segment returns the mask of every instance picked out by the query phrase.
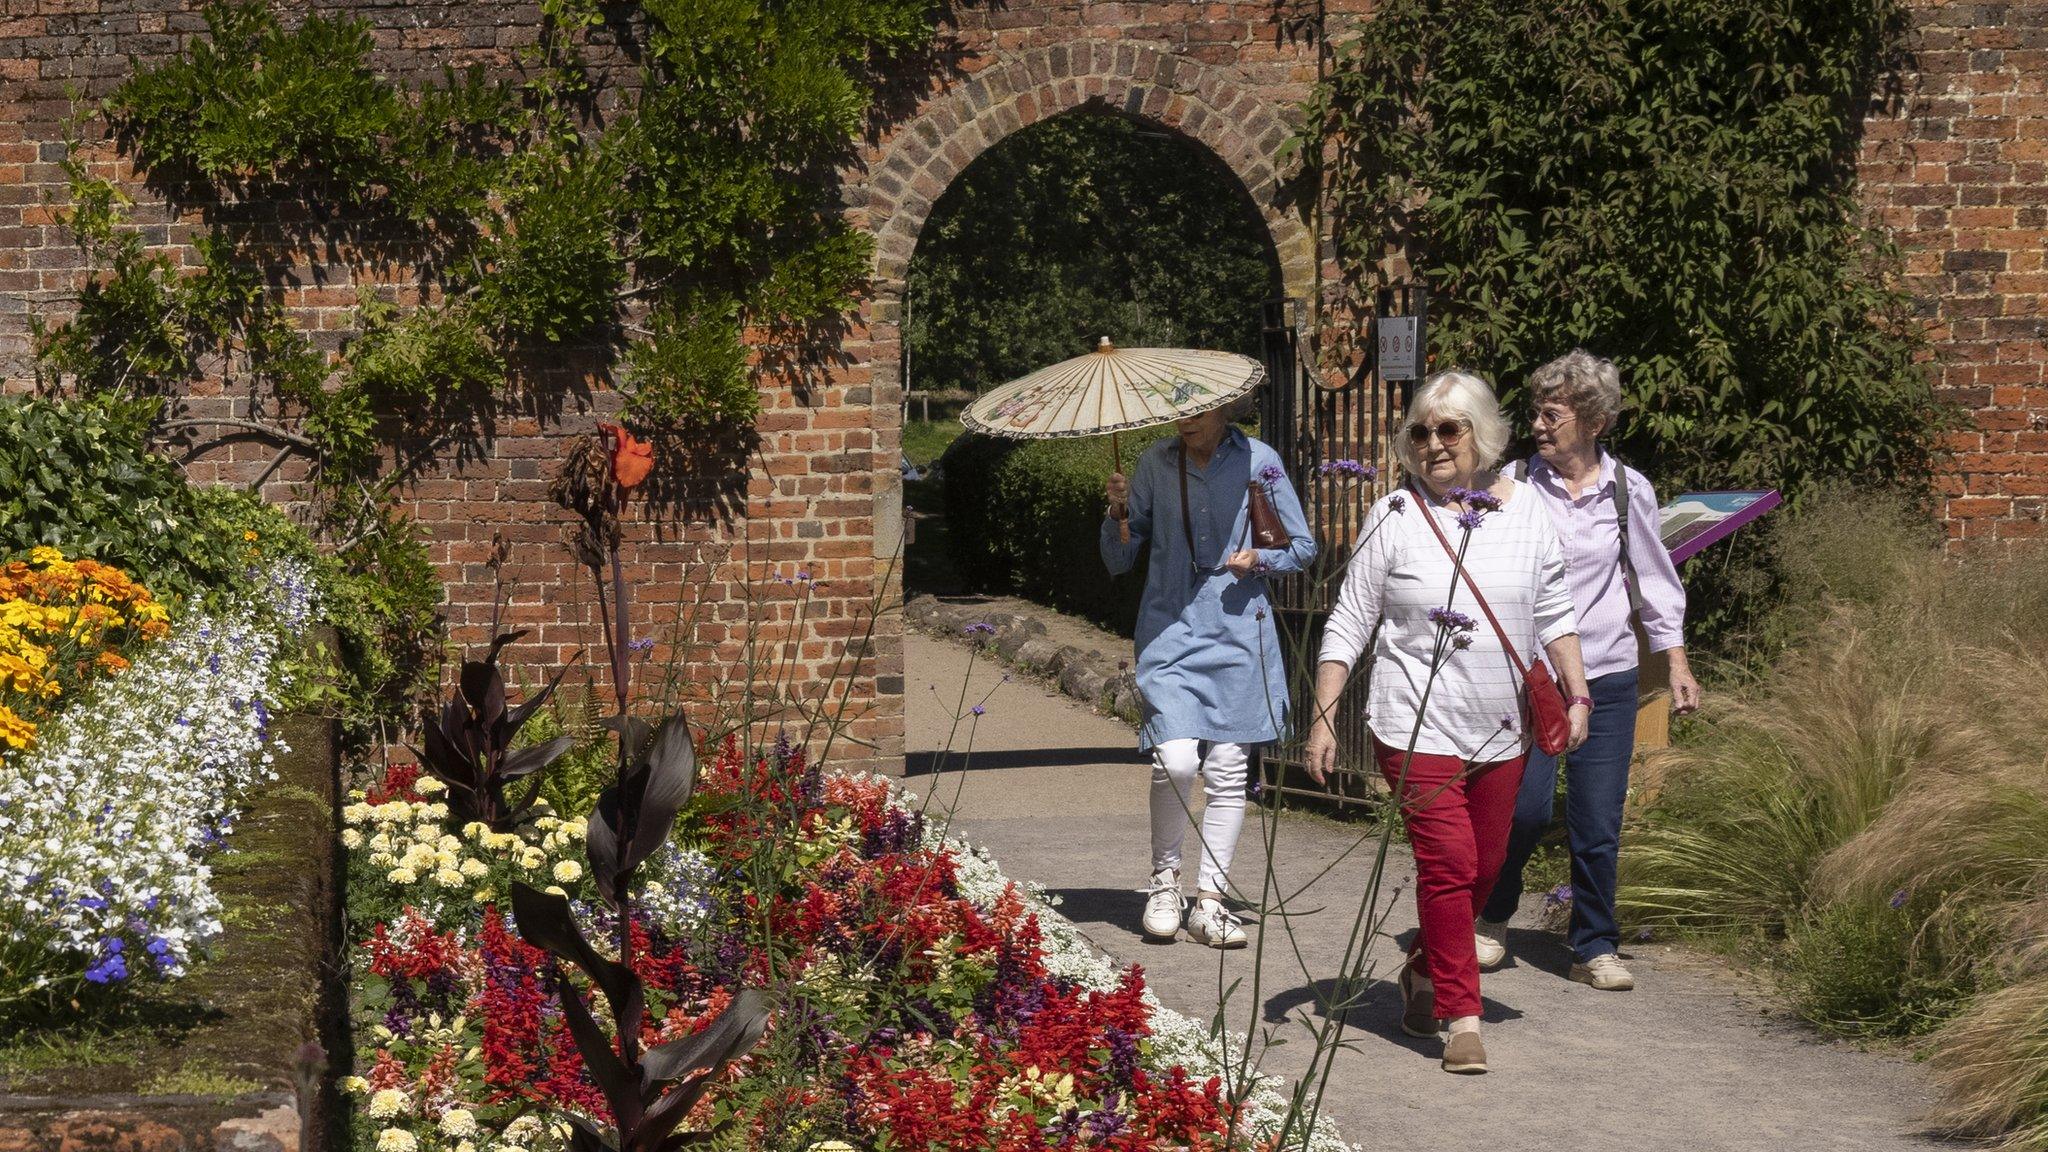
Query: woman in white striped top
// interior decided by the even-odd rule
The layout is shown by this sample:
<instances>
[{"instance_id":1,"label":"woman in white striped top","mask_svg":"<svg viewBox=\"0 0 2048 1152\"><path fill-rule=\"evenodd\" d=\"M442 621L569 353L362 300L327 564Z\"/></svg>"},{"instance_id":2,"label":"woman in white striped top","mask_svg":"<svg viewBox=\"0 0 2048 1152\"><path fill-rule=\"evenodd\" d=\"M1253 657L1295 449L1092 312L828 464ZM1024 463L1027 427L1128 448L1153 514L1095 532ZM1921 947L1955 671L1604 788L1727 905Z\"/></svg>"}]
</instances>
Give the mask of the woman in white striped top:
<instances>
[{"instance_id":1,"label":"woman in white striped top","mask_svg":"<svg viewBox=\"0 0 2048 1152\"><path fill-rule=\"evenodd\" d=\"M1570 745L1584 740L1591 707L1562 553L1550 515L1525 485L1494 471L1510 435L1488 383L1470 374L1444 371L1417 389L1395 451L1412 483L1375 503L1324 633L1316 684L1317 710L1305 752L1310 775L1320 783L1337 764L1334 708L1354 664L1373 645L1368 715L1377 766L1399 792L1416 862L1420 930L1400 977L1405 1032L1432 1037L1448 1021L1443 1067L1452 1072L1484 1072L1487 1065L1478 1030L1481 997L1472 927L1503 861L1528 741L1523 679L1466 582L1454 583L1453 549L1519 655L1527 661L1540 644L1569 699Z\"/></svg>"}]
</instances>

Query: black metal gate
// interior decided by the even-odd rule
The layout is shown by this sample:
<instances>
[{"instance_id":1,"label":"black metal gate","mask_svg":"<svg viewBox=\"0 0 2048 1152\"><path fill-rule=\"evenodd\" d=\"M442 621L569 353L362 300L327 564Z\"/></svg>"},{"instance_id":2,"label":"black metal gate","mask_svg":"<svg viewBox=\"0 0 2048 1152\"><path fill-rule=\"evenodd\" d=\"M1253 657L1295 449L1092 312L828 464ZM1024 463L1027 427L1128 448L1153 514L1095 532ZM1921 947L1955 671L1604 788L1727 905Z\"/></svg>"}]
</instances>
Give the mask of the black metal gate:
<instances>
[{"instance_id":1,"label":"black metal gate","mask_svg":"<svg viewBox=\"0 0 2048 1152\"><path fill-rule=\"evenodd\" d=\"M1263 326L1263 357L1269 380L1260 397L1260 436L1279 453L1301 499L1308 522L1320 545L1319 559L1309 572L1275 579L1271 591L1293 692L1293 737L1263 752L1260 767L1264 787L1272 794L1311 797L1344 805L1371 801L1383 788L1372 768L1364 708L1369 667L1361 661L1339 703L1336 719L1341 759L1339 774L1327 787L1315 785L1302 771L1301 747L1314 711L1313 681L1323 622L1335 602L1368 508L1391 480L1393 463L1387 432L1398 426L1413 382L1384 382L1372 355L1339 387L1327 387L1312 364L1302 362L1304 320L1301 301L1282 299L1266 303ZM1402 284L1382 292L1378 314L1422 317L1428 300L1424 288ZM1324 463L1349 459L1380 469L1373 483L1322 471ZM1369 352L1377 347L1377 331L1366 331L1362 345Z\"/></svg>"}]
</instances>

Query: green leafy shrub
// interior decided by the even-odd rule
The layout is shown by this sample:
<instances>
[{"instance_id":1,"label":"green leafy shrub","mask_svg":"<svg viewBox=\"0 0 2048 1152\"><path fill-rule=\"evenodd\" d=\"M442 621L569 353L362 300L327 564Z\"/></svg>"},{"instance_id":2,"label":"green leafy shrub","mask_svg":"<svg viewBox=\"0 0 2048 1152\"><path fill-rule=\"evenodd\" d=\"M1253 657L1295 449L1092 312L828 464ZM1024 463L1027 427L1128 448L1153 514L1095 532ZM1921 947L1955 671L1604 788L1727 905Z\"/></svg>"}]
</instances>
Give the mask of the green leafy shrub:
<instances>
[{"instance_id":1,"label":"green leafy shrub","mask_svg":"<svg viewBox=\"0 0 2048 1152\"><path fill-rule=\"evenodd\" d=\"M305 529L282 510L241 489L191 486L173 463L145 447L157 402L102 397L65 401L30 398L0 400L0 541L0 559L9 559L43 543L119 565L159 593L206 602L232 601L249 590L252 571L267 560L291 557L311 562L339 648L340 679L330 684L317 678L324 661L308 661L301 679L302 703L318 703L346 717L361 735L382 720L388 727L411 719L409 702L438 663L440 583L412 524L384 509L339 552L323 553Z\"/></svg>"},{"instance_id":2,"label":"green leafy shrub","mask_svg":"<svg viewBox=\"0 0 2048 1152\"><path fill-rule=\"evenodd\" d=\"M1917 486L1928 477L1936 435L1950 418L1913 360L1923 334L1898 279L1899 256L1880 231L1864 227L1855 182L1863 122L1894 61L1905 26L1898 0L1674 0L1654 5L1558 5L1540 0L1401 0L1376 7L1309 109L1302 154L1331 197L1337 251L1363 304L1382 277L1387 243L1397 236L1432 295L1431 351L1438 365L1464 365L1498 382L1511 412L1532 369L1579 345L1618 363L1629 400L1612 441L1663 488L1778 487L1795 506L1826 478ZM1773 587L1736 567L1734 580L1709 567L1688 574L1695 587L1693 631L1708 640L1741 624ZM1738 537L1737 550L1758 561L1753 544Z\"/></svg>"},{"instance_id":3,"label":"green leafy shrub","mask_svg":"<svg viewBox=\"0 0 2048 1152\"><path fill-rule=\"evenodd\" d=\"M1925 1032L1953 1014L1968 1001L1974 983L1967 957L1954 956L1941 946L1940 934L1924 932L1931 912L1902 901L1897 909L1888 898L1824 903L1792 927L1786 942L1786 962L1796 1010L1805 1019L1832 1030L1856 1035L1907 1036Z\"/></svg>"},{"instance_id":4,"label":"green leafy shrub","mask_svg":"<svg viewBox=\"0 0 2048 1152\"><path fill-rule=\"evenodd\" d=\"M1087 618L1126 637L1133 632L1148 561L1143 556L1132 572L1111 579L1099 557L1099 533L1105 506L1103 491L1112 466L1107 438L1021 442L971 435L958 438L942 457L948 537L956 573L969 590L1015 595ZM1173 432L1171 424L1123 435L1124 467L1129 470L1147 445Z\"/></svg>"},{"instance_id":5,"label":"green leafy shrub","mask_svg":"<svg viewBox=\"0 0 2048 1152\"><path fill-rule=\"evenodd\" d=\"M144 449L146 432L157 411L156 401L103 397L64 404L33 398L0 398L0 554L10 558L42 544L121 566L161 596L202 597L213 578L234 570L235 544L205 530L200 502L173 463Z\"/></svg>"}]
</instances>

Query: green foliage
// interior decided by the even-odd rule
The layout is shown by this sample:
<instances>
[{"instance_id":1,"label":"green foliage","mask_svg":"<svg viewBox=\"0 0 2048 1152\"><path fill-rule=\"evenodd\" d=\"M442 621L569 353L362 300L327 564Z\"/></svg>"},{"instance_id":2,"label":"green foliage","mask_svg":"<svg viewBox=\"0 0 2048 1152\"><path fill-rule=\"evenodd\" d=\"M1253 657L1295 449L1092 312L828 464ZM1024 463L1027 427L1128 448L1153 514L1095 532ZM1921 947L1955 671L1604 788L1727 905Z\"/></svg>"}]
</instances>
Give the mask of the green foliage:
<instances>
[{"instance_id":1,"label":"green foliage","mask_svg":"<svg viewBox=\"0 0 2048 1152\"><path fill-rule=\"evenodd\" d=\"M1104 487L1111 469L1110 444L1103 438L1023 442L964 435L942 457L949 542L955 571L968 590L1018 595L1091 620L1126 636L1132 633L1145 577L1145 560L1124 576L1109 578L1099 557L1099 533L1104 513ZM1173 432L1170 425L1123 436L1126 469L1150 443Z\"/></svg>"},{"instance_id":2,"label":"green foliage","mask_svg":"<svg viewBox=\"0 0 2048 1152\"><path fill-rule=\"evenodd\" d=\"M1920 939L1928 911L1906 905L1894 910L1884 898L1825 904L1794 925L1787 939L1786 960L1796 1010L1805 1019L1829 1029L1856 1035L1899 1036L1923 1033L1964 1006L1975 988L1970 969L1932 942ZM1996 940L1979 941L1978 947L1996 946Z\"/></svg>"},{"instance_id":3,"label":"green foliage","mask_svg":"<svg viewBox=\"0 0 2048 1152\"><path fill-rule=\"evenodd\" d=\"M1854 182L1860 127L1903 33L1896 0L1823 3L1812 0L1687 0L1564 6L1527 0L1485 0L1476 7L1435 0L1400 0L1377 9L1310 109L1306 156L1335 158L1322 174L1332 199L1339 256L1369 291L1389 235L1403 229L1414 266L1434 292L1432 350L1438 364L1471 367L1501 384L1510 411L1519 407L1522 380L1542 362L1580 345L1619 363L1630 401L1612 441L1663 487L1779 487L1795 503L1825 477L1914 485L1928 476L1934 435L1946 418L1912 360L1922 338L1896 277L1898 256L1878 232L1863 227ZM1695 600L1718 601L1722 618L1742 608L1723 589Z\"/></svg>"},{"instance_id":4,"label":"green foliage","mask_svg":"<svg viewBox=\"0 0 2048 1152\"><path fill-rule=\"evenodd\" d=\"M477 287L478 312L483 321L518 341L558 344L584 341L612 322L619 303L616 296L626 269L623 256L615 245L617 172L607 163L574 154L557 163L547 158L523 179L510 206L510 220L492 237L482 256L493 270Z\"/></svg>"},{"instance_id":5,"label":"green foliage","mask_svg":"<svg viewBox=\"0 0 2048 1152\"><path fill-rule=\"evenodd\" d=\"M156 401L104 397L62 404L31 398L0 399L0 557L12 559L41 544L120 566L163 597L194 597L204 594L209 577L232 570L231 546L203 529L202 507L173 463L143 449L145 430L156 414Z\"/></svg>"},{"instance_id":6,"label":"green foliage","mask_svg":"<svg viewBox=\"0 0 2048 1152\"><path fill-rule=\"evenodd\" d=\"M73 320L36 332L45 377L86 390L169 394L204 371L236 376L287 401L270 434L319 456L319 479L341 488L376 470L381 424L457 419L505 381L505 349L585 346L623 364L631 416L673 432L731 431L748 427L759 408L746 332L770 333L783 360L815 351L865 283L870 243L844 219L835 180L866 124L884 65L929 43L932 15L923 0L660 3L643 5L642 83L603 125L586 120L594 86L580 46L606 19L588 0L550 0L522 84L445 70L440 85L410 90L376 73L367 21L312 14L290 27L260 0L208 5L207 32L170 59L139 69L101 107L116 138L153 182L182 197L220 202L204 270L189 276L122 227L122 193L72 158L72 227L98 269ZM275 200L343 209L301 229L404 243L426 253L418 309L366 300L340 362L331 365L278 313L266 288L279 274L250 240L254 206ZM646 323L620 323L644 300Z\"/></svg>"},{"instance_id":7,"label":"green foliage","mask_svg":"<svg viewBox=\"0 0 2048 1152\"><path fill-rule=\"evenodd\" d=\"M362 735L371 725L410 720L410 702L438 661L440 583L412 524L378 508L345 548L327 555L293 519L244 490L192 487L174 465L145 446L158 402L105 396L62 401L15 397L0 404L0 559L9 559L43 543L121 566L161 596L228 605L249 592L251 567L272 559L295 558L311 563L339 644L340 682L323 682L326 661L315 659L299 670L309 701L334 708Z\"/></svg>"},{"instance_id":8,"label":"green foliage","mask_svg":"<svg viewBox=\"0 0 2048 1152\"><path fill-rule=\"evenodd\" d=\"M387 397L413 404L430 403L447 394L462 394L494 388L504 372L503 361L461 304L423 307L406 313L366 289L360 295L356 318L359 334L347 350L352 364L352 382L379 397Z\"/></svg>"},{"instance_id":9,"label":"green foliage","mask_svg":"<svg viewBox=\"0 0 2048 1152\"><path fill-rule=\"evenodd\" d=\"M942 196L921 233L908 278L907 353L918 387L988 387L1086 351L1103 335L1124 346L1195 346L1258 354L1261 302L1277 294L1269 242L1240 185L1195 146L1119 116L1078 113L1051 118L998 144L974 162Z\"/></svg>"}]
</instances>

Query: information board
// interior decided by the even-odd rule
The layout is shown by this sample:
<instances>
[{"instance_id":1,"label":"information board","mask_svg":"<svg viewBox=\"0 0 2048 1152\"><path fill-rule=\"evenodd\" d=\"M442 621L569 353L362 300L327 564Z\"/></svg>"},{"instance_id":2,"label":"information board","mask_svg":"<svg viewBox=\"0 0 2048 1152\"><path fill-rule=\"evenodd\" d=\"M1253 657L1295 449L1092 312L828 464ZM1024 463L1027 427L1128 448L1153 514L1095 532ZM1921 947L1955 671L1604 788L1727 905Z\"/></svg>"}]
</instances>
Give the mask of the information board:
<instances>
[{"instance_id":1,"label":"information board","mask_svg":"<svg viewBox=\"0 0 2048 1152\"><path fill-rule=\"evenodd\" d=\"M1777 506L1782 499L1776 490L1755 491L1717 491L1682 493L1660 509L1660 537L1675 562L1681 563Z\"/></svg>"}]
</instances>

